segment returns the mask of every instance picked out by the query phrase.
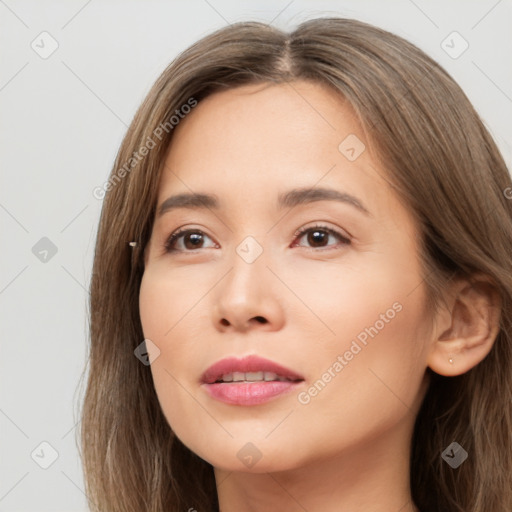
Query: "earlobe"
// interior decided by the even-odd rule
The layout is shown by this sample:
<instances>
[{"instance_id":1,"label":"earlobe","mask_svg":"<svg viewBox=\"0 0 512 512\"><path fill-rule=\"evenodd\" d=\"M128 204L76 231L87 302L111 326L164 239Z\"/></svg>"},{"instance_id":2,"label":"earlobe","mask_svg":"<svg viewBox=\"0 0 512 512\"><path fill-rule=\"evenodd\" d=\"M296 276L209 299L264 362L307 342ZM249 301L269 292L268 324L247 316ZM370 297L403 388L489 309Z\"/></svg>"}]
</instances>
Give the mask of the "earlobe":
<instances>
[{"instance_id":1,"label":"earlobe","mask_svg":"<svg viewBox=\"0 0 512 512\"><path fill-rule=\"evenodd\" d=\"M451 376L464 374L483 360L492 349L500 328L501 298L499 291L490 278L483 275L475 275L470 279L459 279L452 284L446 306L436 314L436 322L437 330L434 330L430 354L427 363L432 370L440 375Z\"/></svg>"}]
</instances>

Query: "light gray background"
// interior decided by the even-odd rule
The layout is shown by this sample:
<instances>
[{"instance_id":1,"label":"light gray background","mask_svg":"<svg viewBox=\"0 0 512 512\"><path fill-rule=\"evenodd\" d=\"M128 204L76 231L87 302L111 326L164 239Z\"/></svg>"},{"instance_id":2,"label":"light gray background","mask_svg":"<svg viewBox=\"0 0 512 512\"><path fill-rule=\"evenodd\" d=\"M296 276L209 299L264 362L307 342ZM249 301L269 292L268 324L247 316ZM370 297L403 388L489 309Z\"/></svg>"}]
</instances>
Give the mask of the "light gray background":
<instances>
[{"instance_id":1,"label":"light gray background","mask_svg":"<svg viewBox=\"0 0 512 512\"><path fill-rule=\"evenodd\" d=\"M0 216L2 240L0 290L1 321L0 394L0 512L86 511L82 473L75 438L81 392L77 385L85 363L88 340L87 303L95 236L102 204L91 192L106 181L120 142L136 109L158 75L179 52L204 35L231 22L249 19L267 21L286 30L313 16L332 14L361 19L392 31L412 41L443 65L458 81L483 118L502 151L510 170L512 161L512 72L510 56L512 45L512 1L504 0L289 1L234 2L225 0L157 1L110 1L104 0L42 1L0 0L0 130L1 157ZM57 247L56 255L46 255L32 248L45 236ZM44 60L31 46L33 41L39 52L51 50L51 40L42 33L46 31L59 43L56 51ZM457 36L448 36L456 30L470 47L455 59L464 42ZM46 469L39 467L52 461L52 449L59 457ZM441 45L452 47L449 56Z\"/></svg>"}]
</instances>

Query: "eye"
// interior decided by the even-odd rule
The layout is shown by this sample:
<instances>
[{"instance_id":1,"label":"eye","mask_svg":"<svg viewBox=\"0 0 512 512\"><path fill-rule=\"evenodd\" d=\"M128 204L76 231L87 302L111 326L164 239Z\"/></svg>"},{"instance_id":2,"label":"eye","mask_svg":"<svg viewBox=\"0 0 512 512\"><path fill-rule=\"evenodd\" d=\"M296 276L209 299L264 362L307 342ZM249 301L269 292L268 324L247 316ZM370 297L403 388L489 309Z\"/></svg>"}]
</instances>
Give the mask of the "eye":
<instances>
[{"instance_id":1,"label":"eye","mask_svg":"<svg viewBox=\"0 0 512 512\"><path fill-rule=\"evenodd\" d=\"M165 244L165 248L166 252L190 252L190 250L203 248L202 245L204 241L204 237L211 238L199 229L182 229L173 233L167 240ZM176 248L176 241L182 241L182 247Z\"/></svg>"},{"instance_id":2,"label":"eye","mask_svg":"<svg viewBox=\"0 0 512 512\"><path fill-rule=\"evenodd\" d=\"M342 245L348 245L351 243L349 238L335 230L326 226L320 225L316 225L311 227L302 228L293 235L301 239L304 235L309 234L306 239L308 243L313 244L313 248L327 247L328 249L336 247L334 246L327 246L324 244L328 243L329 236L333 236L339 239Z\"/></svg>"},{"instance_id":3,"label":"eye","mask_svg":"<svg viewBox=\"0 0 512 512\"><path fill-rule=\"evenodd\" d=\"M212 239L202 231L198 229L181 229L172 233L165 243L165 251L169 253L176 252L190 252L196 249L200 249L204 248L204 237ZM324 247L331 248L336 248L333 246L325 245L329 240L330 235L339 239L342 245L349 245L351 241L347 237L335 230L326 226L319 225L303 228L294 233L295 238L301 238L308 233L307 241L314 246L310 248L320 248Z\"/></svg>"}]
</instances>

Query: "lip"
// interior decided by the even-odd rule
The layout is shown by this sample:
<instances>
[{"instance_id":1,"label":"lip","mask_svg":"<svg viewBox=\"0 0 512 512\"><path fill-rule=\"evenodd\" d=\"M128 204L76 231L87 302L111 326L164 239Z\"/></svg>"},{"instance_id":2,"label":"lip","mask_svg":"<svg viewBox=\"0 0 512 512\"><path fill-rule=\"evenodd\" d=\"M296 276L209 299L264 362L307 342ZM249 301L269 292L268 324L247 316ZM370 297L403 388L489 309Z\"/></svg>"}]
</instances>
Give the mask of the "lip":
<instances>
[{"instance_id":1,"label":"lip","mask_svg":"<svg viewBox=\"0 0 512 512\"><path fill-rule=\"evenodd\" d=\"M233 357L220 360L205 371L201 377L202 386L211 397L226 404L247 406L261 404L293 390L304 383L304 378L296 372L279 364L252 354L241 359ZM286 381L226 382L215 382L225 374L235 372L272 372L292 380Z\"/></svg>"},{"instance_id":2,"label":"lip","mask_svg":"<svg viewBox=\"0 0 512 512\"><path fill-rule=\"evenodd\" d=\"M279 376L287 378L291 380L304 380L304 377L296 372L275 362L256 355L251 355L241 358L231 357L225 358L215 363L204 372L201 378L201 382L207 384L213 384L225 374L236 372L240 372L244 373L251 372L271 372L275 373Z\"/></svg>"}]
</instances>

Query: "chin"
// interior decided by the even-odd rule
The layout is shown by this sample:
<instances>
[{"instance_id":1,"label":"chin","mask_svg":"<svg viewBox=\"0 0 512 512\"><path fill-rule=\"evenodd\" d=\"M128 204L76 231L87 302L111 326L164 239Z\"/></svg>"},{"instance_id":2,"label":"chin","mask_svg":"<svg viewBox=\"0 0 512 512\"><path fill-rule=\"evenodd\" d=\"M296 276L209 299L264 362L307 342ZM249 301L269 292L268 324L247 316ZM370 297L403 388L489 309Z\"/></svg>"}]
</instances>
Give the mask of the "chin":
<instances>
[{"instance_id":1,"label":"chin","mask_svg":"<svg viewBox=\"0 0 512 512\"><path fill-rule=\"evenodd\" d=\"M226 471L258 474L296 469L306 463L303 456L299 458L294 458L297 454L297 449L292 447L288 450L283 450L281 446L274 445L271 441L264 442L252 441L238 441L241 437L223 441L214 440L210 443L199 446L195 443L183 443L194 453L217 469ZM251 439L250 435L245 439ZM215 445L214 451L211 446Z\"/></svg>"}]
</instances>

